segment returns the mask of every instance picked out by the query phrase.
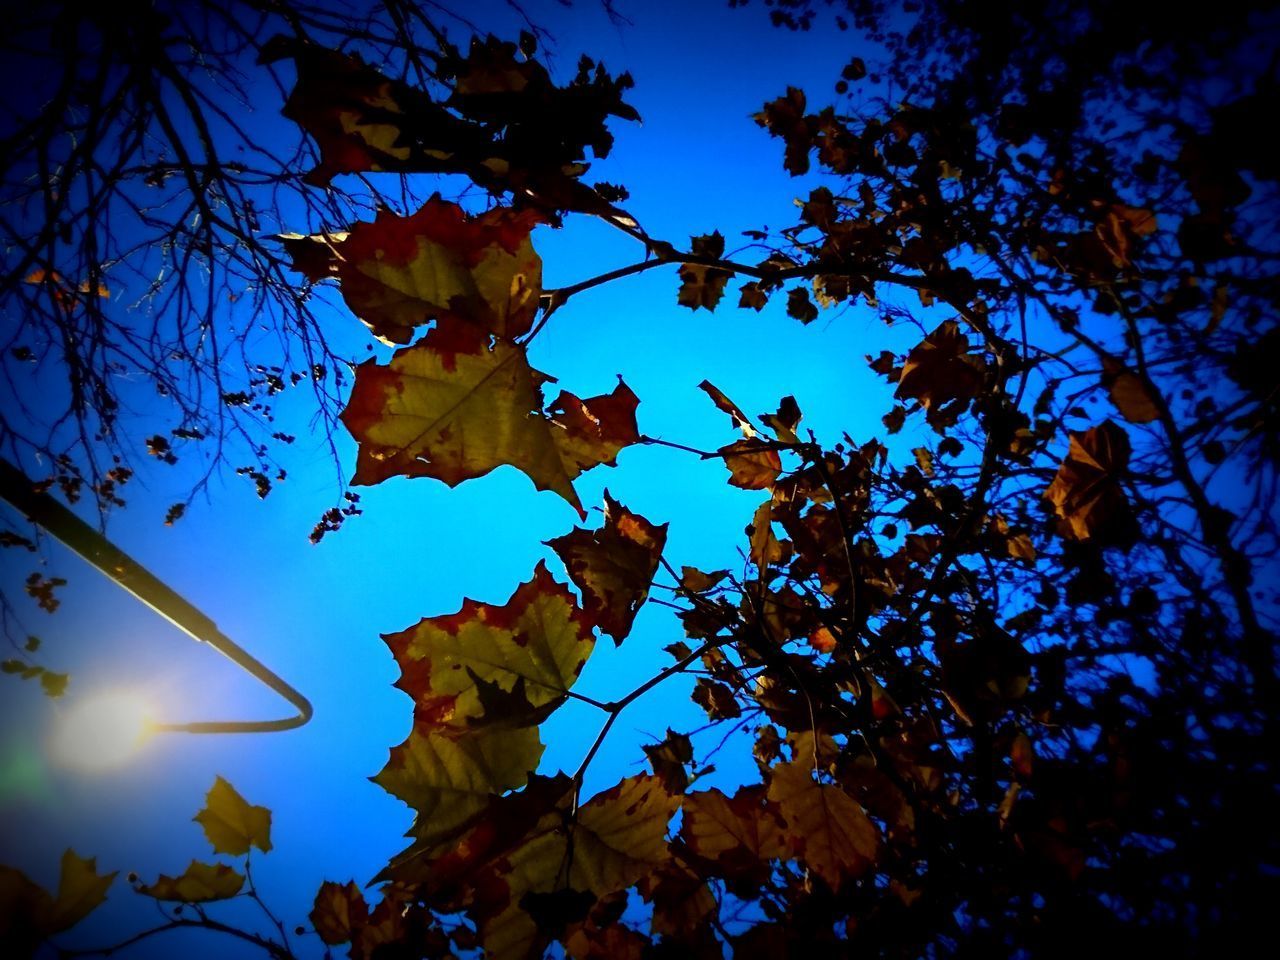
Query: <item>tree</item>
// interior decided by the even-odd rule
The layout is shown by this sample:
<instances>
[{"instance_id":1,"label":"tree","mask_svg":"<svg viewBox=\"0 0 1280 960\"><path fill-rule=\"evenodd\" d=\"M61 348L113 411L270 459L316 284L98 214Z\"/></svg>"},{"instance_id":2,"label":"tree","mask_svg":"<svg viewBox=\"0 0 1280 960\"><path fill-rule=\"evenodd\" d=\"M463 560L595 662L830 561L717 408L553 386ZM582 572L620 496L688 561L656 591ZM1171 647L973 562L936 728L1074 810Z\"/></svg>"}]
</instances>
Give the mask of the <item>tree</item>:
<instances>
[{"instance_id":1,"label":"tree","mask_svg":"<svg viewBox=\"0 0 1280 960\"><path fill-rule=\"evenodd\" d=\"M678 568L662 554L667 530L606 497L604 522L550 542L577 594L541 564L504 605L472 601L386 636L414 705L414 728L376 780L418 811L411 845L386 866L372 911L356 884L326 883L315 898L314 932L357 956L538 955L554 940L573 956L1053 954L1092 941L1195 955L1245 941L1262 928L1279 852L1266 818L1276 799L1275 558L1276 403L1275 162L1249 129L1275 100L1274 15L1226 9L1212 23L1179 24L1151 9L1085 3L1025 11L937 0L898 10L867 2L828 10L780 0L771 11L780 27L849 26L882 45L885 67L853 58L835 88L843 106L814 109L797 88L764 105L756 121L782 142L786 170L828 174L787 229L750 235L759 255L727 257L718 232L682 244L647 233L621 187L584 182L582 161L610 149L609 119L631 119L626 81L587 61L561 86L537 61L535 40L476 39L465 52L431 29L428 42L400 42L387 70L312 36L313 10L257 55L296 69L285 109L320 151L310 185L349 175L461 173L494 198L482 212L440 198L389 198L371 218L330 222L283 240L288 263L312 285L335 281L346 306L398 352L357 366L340 421L360 445L353 484L432 478L455 485L507 463L584 512L572 481L642 437L628 386L586 400L564 391L548 403L524 350L575 294L649 270L675 268L679 306L717 310L733 279L741 310L779 298L802 324L842 303L866 305L920 333L914 348L866 357L893 389L883 435L819 444L792 398L754 417L709 382L707 399L730 418L723 447L689 454L724 460L731 485L761 492L738 571ZM698 676L693 696L712 724L750 728L758 779L732 794L704 789L686 731L646 749L653 771L584 797L583 776L618 717L654 685L683 672ZM600 634L624 643L637 607L657 588L669 590L687 634L666 666L615 702L592 701L571 688ZM560 289L544 289L533 229L572 216L597 217L637 242L635 262ZM32 943L74 921L110 881L70 854L59 898L5 873L6 895L29 906L9 935ZM573 775L539 776L539 723L573 696L600 710L601 733ZM199 818L216 853L270 849L269 817L220 780ZM217 927L203 903L239 893L245 880L230 867L197 863L140 891L195 906L195 924ZM49 265L36 287L99 310L95 271L84 291ZM648 907L643 925L627 902L633 888ZM284 934L258 946L287 957Z\"/></svg>"}]
</instances>

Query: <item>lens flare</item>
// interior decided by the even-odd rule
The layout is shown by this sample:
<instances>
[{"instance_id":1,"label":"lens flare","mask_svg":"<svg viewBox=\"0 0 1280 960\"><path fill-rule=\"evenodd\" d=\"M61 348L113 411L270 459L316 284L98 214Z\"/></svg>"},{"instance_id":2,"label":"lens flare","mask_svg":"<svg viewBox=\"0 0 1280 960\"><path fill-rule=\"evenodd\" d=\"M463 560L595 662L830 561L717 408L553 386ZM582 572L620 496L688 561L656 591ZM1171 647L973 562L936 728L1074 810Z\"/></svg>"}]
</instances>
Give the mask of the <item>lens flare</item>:
<instances>
[{"instance_id":1,"label":"lens flare","mask_svg":"<svg viewBox=\"0 0 1280 960\"><path fill-rule=\"evenodd\" d=\"M51 756L65 766L88 772L104 771L123 765L135 753L150 732L150 711L146 702L134 693L122 691L101 694L74 705L58 721L51 744Z\"/></svg>"}]
</instances>

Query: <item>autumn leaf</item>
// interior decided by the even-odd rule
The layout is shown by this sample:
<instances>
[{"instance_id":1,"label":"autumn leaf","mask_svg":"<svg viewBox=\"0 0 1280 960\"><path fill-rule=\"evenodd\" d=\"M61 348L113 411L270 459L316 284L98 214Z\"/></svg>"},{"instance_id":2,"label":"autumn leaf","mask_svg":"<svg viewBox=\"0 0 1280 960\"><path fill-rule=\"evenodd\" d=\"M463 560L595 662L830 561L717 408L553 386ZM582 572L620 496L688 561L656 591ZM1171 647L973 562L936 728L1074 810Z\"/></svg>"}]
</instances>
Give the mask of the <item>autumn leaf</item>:
<instances>
[{"instance_id":1,"label":"autumn leaf","mask_svg":"<svg viewBox=\"0 0 1280 960\"><path fill-rule=\"evenodd\" d=\"M408 169L412 151L402 138L407 102L413 99L405 87L365 64L359 57L279 36L264 46L260 59L264 64L290 56L295 62L298 79L281 112L313 137L320 149L320 163L304 178L307 183L324 187L335 175L352 172Z\"/></svg>"},{"instance_id":2,"label":"autumn leaf","mask_svg":"<svg viewBox=\"0 0 1280 960\"><path fill-rule=\"evenodd\" d=\"M314 283L336 277L339 260L337 251L342 242L350 235L346 230L309 235L290 233L276 235L274 239L279 241L290 258L293 269Z\"/></svg>"},{"instance_id":3,"label":"autumn leaf","mask_svg":"<svg viewBox=\"0 0 1280 960\"><path fill-rule=\"evenodd\" d=\"M705 265L686 263L681 265L678 272L681 283L678 293L678 303L695 310L701 307L713 312L723 296L727 282L734 275L730 271ZM724 255L724 238L718 231L713 234L691 238L692 253L717 260Z\"/></svg>"},{"instance_id":4,"label":"autumn leaf","mask_svg":"<svg viewBox=\"0 0 1280 960\"><path fill-rule=\"evenodd\" d=\"M740 787L732 799L716 788L686 795L683 803L681 837L691 850L700 856L717 861L732 876L758 874L764 862L788 856L790 851L785 838L785 825L778 807L768 799L763 785Z\"/></svg>"},{"instance_id":5,"label":"autumn leaf","mask_svg":"<svg viewBox=\"0 0 1280 960\"><path fill-rule=\"evenodd\" d=\"M899 399L918 399L927 411L952 401L973 399L980 391L986 377L986 363L981 354L971 352L968 338L953 319L944 322L908 353L905 359L895 395Z\"/></svg>"},{"instance_id":6,"label":"autumn leaf","mask_svg":"<svg viewBox=\"0 0 1280 960\"><path fill-rule=\"evenodd\" d=\"M771 564L783 563L789 551L782 541L778 540L772 529L772 501L766 500L755 511L752 522L746 529L750 545L750 559L761 571Z\"/></svg>"},{"instance_id":7,"label":"autumn leaf","mask_svg":"<svg viewBox=\"0 0 1280 960\"><path fill-rule=\"evenodd\" d=\"M1085 540L1102 536L1106 539L1122 537L1129 518L1129 503L1118 480L1127 467L1131 449L1128 434L1108 419L1101 425L1070 434L1069 451L1043 497L1052 503L1056 513L1065 523L1065 529L1074 539Z\"/></svg>"},{"instance_id":8,"label":"autumn leaf","mask_svg":"<svg viewBox=\"0 0 1280 960\"><path fill-rule=\"evenodd\" d=\"M740 291L739 308L745 309L749 308L759 312L768 304L768 294L758 282L752 281L743 285Z\"/></svg>"},{"instance_id":9,"label":"autumn leaf","mask_svg":"<svg viewBox=\"0 0 1280 960\"><path fill-rule=\"evenodd\" d=\"M788 295L786 311L788 315L807 325L818 317L818 309L811 301L807 290L801 287L797 287L789 290Z\"/></svg>"},{"instance_id":10,"label":"autumn leaf","mask_svg":"<svg viewBox=\"0 0 1280 960\"><path fill-rule=\"evenodd\" d=\"M531 935L533 922L518 905L525 894L563 889L590 892L598 898L628 887L669 857L665 836L668 822L680 805L680 798L667 792L657 777L641 775L627 778L581 807L571 832L563 829L561 817L549 814L519 846L502 857L502 877L510 889L511 906L482 926L482 938L488 954L496 957L520 955L510 950Z\"/></svg>"},{"instance_id":11,"label":"autumn leaf","mask_svg":"<svg viewBox=\"0 0 1280 960\"><path fill-rule=\"evenodd\" d=\"M175 877L162 874L154 884L139 886L139 891L158 900L177 901L188 903L196 903L227 899L239 894L245 878L231 867L224 864L208 864L193 860L182 875Z\"/></svg>"},{"instance_id":12,"label":"autumn leaf","mask_svg":"<svg viewBox=\"0 0 1280 960\"><path fill-rule=\"evenodd\" d=\"M477 217L470 217L457 205L434 196L412 216L402 217L388 210L381 210L373 223L357 223L337 248L337 273L345 303L375 334L389 343L408 344L416 328L433 319L462 321L502 338L511 339L529 331L540 304L542 261L531 245L530 233L541 218L533 211L496 207Z\"/></svg>"},{"instance_id":13,"label":"autumn leaf","mask_svg":"<svg viewBox=\"0 0 1280 960\"><path fill-rule=\"evenodd\" d=\"M798 760L772 767L767 796L775 804L786 824L786 837L789 850L836 891L844 880L862 874L875 863L879 852L879 835L876 828L856 801L837 786L819 783L814 779L812 763Z\"/></svg>"},{"instance_id":14,"label":"autumn leaf","mask_svg":"<svg viewBox=\"0 0 1280 960\"><path fill-rule=\"evenodd\" d=\"M386 766L373 778L376 783L418 811L412 833L425 847L446 839L487 807L491 796L524 786L529 773L536 769L544 749L535 726L485 728L450 735L429 724L418 724L403 743L393 748Z\"/></svg>"},{"instance_id":15,"label":"autumn leaf","mask_svg":"<svg viewBox=\"0 0 1280 960\"><path fill-rule=\"evenodd\" d=\"M324 943L331 946L351 941L368 920L368 908L363 896L354 881L342 885L326 880L317 892L312 910L309 917L317 934Z\"/></svg>"},{"instance_id":16,"label":"autumn leaf","mask_svg":"<svg viewBox=\"0 0 1280 960\"><path fill-rule=\"evenodd\" d=\"M757 436L758 432L749 418L736 403L731 400L718 388L705 379L697 386L709 396L717 408L729 415L733 422L734 426L742 432L745 438L752 438Z\"/></svg>"},{"instance_id":17,"label":"autumn leaf","mask_svg":"<svg viewBox=\"0 0 1280 960\"><path fill-rule=\"evenodd\" d=\"M547 542L565 564L569 577L582 590L584 614L619 645L630 632L635 617L646 598L666 540L667 524L655 525L624 507L610 496L605 490L605 526L594 532L576 527L571 533Z\"/></svg>"},{"instance_id":18,"label":"autumn leaf","mask_svg":"<svg viewBox=\"0 0 1280 960\"><path fill-rule=\"evenodd\" d=\"M403 671L396 685L415 701L415 722L464 729L479 724L524 725L531 716L487 716L476 684L486 680L509 690L523 679L528 710L536 711L564 700L595 645L591 626L567 589L552 578L543 563L539 563L531 580L520 586L503 607L466 599L458 613L428 618L404 631L383 636Z\"/></svg>"},{"instance_id":19,"label":"autumn leaf","mask_svg":"<svg viewBox=\"0 0 1280 960\"><path fill-rule=\"evenodd\" d=\"M741 710L731 690L725 685L704 677L698 680L690 698L705 710L711 720L732 719L741 715Z\"/></svg>"},{"instance_id":20,"label":"autumn leaf","mask_svg":"<svg viewBox=\"0 0 1280 960\"><path fill-rule=\"evenodd\" d=\"M57 894L53 896L18 870L0 865L0 943L13 952L14 957L31 955L39 943L53 935L73 927L104 902L117 871L101 874L97 873L96 858L82 858L69 848L62 856Z\"/></svg>"},{"instance_id":21,"label":"autumn leaf","mask_svg":"<svg viewBox=\"0 0 1280 960\"><path fill-rule=\"evenodd\" d=\"M782 465L779 453L757 438L739 440L720 448L717 452L723 459L730 472L729 484L744 489L754 490L771 488L781 472Z\"/></svg>"},{"instance_id":22,"label":"autumn leaf","mask_svg":"<svg viewBox=\"0 0 1280 960\"><path fill-rule=\"evenodd\" d=\"M207 794L205 807L192 819L201 824L206 836L216 853L238 856L248 854L251 844L265 853L273 848L270 840L271 812L266 807L248 804L240 794L219 775Z\"/></svg>"},{"instance_id":23,"label":"autumn leaf","mask_svg":"<svg viewBox=\"0 0 1280 960\"><path fill-rule=\"evenodd\" d=\"M1102 377L1103 386L1107 388L1111 401L1128 422L1139 424L1149 423L1159 419L1159 409L1154 401L1144 380L1135 373L1125 368L1118 361L1112 360L1107 364Z\"/></svg>"},{"instance_id":24,"label":"autumn leaf","mask_svg":"<svg viewBox=\"0 0 1280 960\"><path fill-rule=\"evenodd\" d=\"M563 391L544 412L540 389L549 378L528 366L523 347L499 339L490 346L463 325L446 324L434 328L414 346L398 351L387 366L369 361L357 368L355 385L341 419L360 445L353 484L375 484L395 475L435 477L451 487L508 463L521 469L539 489L555 491L585 516L571 482L587 468L613 463L619 449L639 441L634 413L639 400L620 380L613 393L583 400Z\"/></svg>"},{"instance_id":25,"label":"autumn leaf","mask_svg":"<svg viewBox=\"0 0 1280 960\"><path fill-rule=\"evenodd\" d=\"M668 728L666 737L660 743L642 745L656 776L660 778L668 792L675 794L683 793L690 781L684 766L693 760L691 741L687 735L678 733Z\"/></svg>"}]
</instances>

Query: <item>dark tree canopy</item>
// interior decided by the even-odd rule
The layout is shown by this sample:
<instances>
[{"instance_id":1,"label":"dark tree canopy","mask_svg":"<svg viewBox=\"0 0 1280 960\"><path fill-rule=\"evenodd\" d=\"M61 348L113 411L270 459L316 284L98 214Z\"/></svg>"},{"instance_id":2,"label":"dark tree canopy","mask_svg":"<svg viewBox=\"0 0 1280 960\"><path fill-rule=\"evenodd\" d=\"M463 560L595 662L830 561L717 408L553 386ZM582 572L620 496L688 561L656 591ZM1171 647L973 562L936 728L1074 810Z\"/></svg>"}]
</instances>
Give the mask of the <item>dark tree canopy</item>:
<instances>
[{"instance_id":1,"label":"dark tree canopy","mask_svg":"<svg viewBox=\"0 0 1280 960\"><path fill-rule=\"evenodd\" d=\"M563 564L540 565L504 606L473 601L385 636L414 704L414 729L375 780L418 812L409 848L385 866L377 892L327 882L311 917L317 935L357 957L538 956L555 941L573 957L1056 955L1084 948L1211 956L1263 940L1280 865L1275 810L1278 453L1277 162L1265 130L1276 109L1278 13L1225 2L1186 17L1152 3L767 2L780 29L848 32L858 49L830 92L785 88L756 115L791 175L822 174L792 226L750 233L752 255L728 257L719 232L680 244L644 230L644 199L585 177L585 162L612 149L610 126L633 119L628 78L589 61L559 84L538 60L536 34L453 45L437 10L388 1L365 21L298 4L144 4L130 21L73 4L55 8L32 51L61 65L41 72L52 105L4 135L6 374L4 452L29 464L39 454L72 500L83 479L109 503L130 442L118 432L113 363L147 368L188 431L222 443L266 419L286 369L221 372L246 335L219 291L244 292L317 386L319 409L360 445L351 483L464 482L507 464L584 512L572 481L639 442L633 391L548 397L524 350L577 292L669 267L676 307L757 310L776 297L800 324L845 303L919 330L905 354L869 347L867 362L887 383L882 433L820 446L792 397L758 417L706 382L709 401L728 415L722 458L736 487L760 491L738 571L679 568L663 554L667 530L609 497L599 529L576 529L548 543ZM709 723L749 730L758 776L732 795L700 788L688 730L645 748L653 770L588 798L582 777L618 716L657 682L689 673ZM658 588L676 604L687 637L625 698L602 704L570 690L600 634L624 643L638 607ZM546 289L531 232L573 217L596 217L636 240L636 262L565 288ZM295 156L232 151L256 140L219 106L249 69L272 69L285 115L305 138ZM346 307L398 351L341 379L308 298L335 284ZM601 735L574 774L538 775L539 724L570 696L600 708ZM239 826L209 839L219 854L271 847L254 808L220 780L202 817ZM238 893L243 879L200 864L140 889L159 900L201 903ZM10 871L5 896L51 904L7 920L6 935L28 947L69 925L53 899ZM66 385L66 412L47 425L27 419L21 365L35 360L39 376ZM125 325L107 296L117 270L146 285L154 328ZM434 173L463 176L489 197L483 212L433 196ZM250 438L250 475L269 483L268 450ZM145 441L163 458L173 438Z\"/></svg>"}]
</instances>

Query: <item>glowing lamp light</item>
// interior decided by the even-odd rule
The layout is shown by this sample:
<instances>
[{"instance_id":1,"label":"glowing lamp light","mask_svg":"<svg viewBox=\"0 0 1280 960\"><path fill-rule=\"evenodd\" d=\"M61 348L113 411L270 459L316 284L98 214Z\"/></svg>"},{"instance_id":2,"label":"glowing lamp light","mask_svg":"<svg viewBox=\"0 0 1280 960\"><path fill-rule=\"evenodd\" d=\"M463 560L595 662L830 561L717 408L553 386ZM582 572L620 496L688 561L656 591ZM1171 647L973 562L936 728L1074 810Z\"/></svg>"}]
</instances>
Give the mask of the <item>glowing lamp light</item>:
<instances>
[{"instance_id":1,"label":"glowing lamp light","mask_svg":"<svg viewBox=\"0 0 1280 960\"><path fill-rule=\"evenodd\" d=\"M128 691L117 691L97 695L74 705L59 719L51 743L51 755L64 765L86 772L101 772L124 765L141 746L153 729L150 706L136 694Z\"/></svg>"},{"instance_id":2,"label":"glowing lamp light","mask_svg":"<svg viewBox=\"0 0 1280 960\"><path fill-rule=\"evenodd\" d=\"M211 647L287 701L297 713L278 719L155 723L145 701L126 692L103 694L73 706L60 721L51 745L53 756L70 766L85 770L104 770L124 763L150 734L158 732L201 734L261 733L291 730L307 724L314 712L307 698L249 653L220 632L215 623L36 484L22 470L0 457L0 496L120 586L193 639Z\"/></svg>"}]
</instances>

